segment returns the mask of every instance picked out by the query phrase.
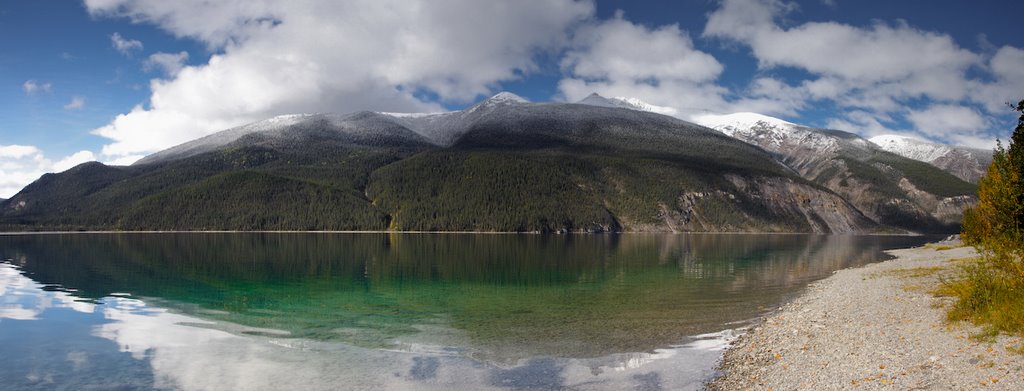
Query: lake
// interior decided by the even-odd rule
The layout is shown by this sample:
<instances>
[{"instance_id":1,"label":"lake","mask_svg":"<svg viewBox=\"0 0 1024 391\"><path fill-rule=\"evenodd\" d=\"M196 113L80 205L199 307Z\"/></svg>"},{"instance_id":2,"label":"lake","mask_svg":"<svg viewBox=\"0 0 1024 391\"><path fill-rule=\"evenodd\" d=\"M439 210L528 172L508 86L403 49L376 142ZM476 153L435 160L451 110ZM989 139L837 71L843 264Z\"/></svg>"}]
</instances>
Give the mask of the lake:
<instances>
[{"instance_id":1,"label":"lake","mask_svg":"<svg viewBox=\"0 0 1024 391\"><path fill-rule=\"evenodd\" d=\"M82 234L0 235L0 382L4 389L273 389L615 389L659 390L696 389L710 376L727 340L745 326L800 293L809 282L826 277L835 270L884 260L883 250L921 245L938 237L721 234L643 234L597 235L236 233Z\"/></svg>"}]
</instances>

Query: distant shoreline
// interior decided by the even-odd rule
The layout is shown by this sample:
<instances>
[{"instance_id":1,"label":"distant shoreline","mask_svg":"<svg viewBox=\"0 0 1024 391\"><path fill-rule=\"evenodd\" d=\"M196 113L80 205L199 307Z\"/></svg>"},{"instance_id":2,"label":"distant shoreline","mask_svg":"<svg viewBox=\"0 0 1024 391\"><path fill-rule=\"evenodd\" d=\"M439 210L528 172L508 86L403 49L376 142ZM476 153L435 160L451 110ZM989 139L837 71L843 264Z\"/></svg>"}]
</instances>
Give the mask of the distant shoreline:
<instances>
[{"instance_id":1,"label":"distant shoreline","mask_svg":"<svg viewBox=\"0 0 1024 391\"><path fill-rule=\"evenodd\" d=\"M179 230L111 231L95 230L83 231L0 231L0 236L38 235L81 234L175 234L184 233L207 234L260 233L291 234L416 234L420 235L447 234L516 235L550 235L554 236L571 235L625 235L648 234L662 234L683 235L687 234L742 235L748 234L771 235L810 235L833 236L904 236L951 235L947 233L930 234L926 233L840 233L836 234L803 232L683 232L657 231L596 232L570 232L566 233L529 231L398 231L376 230L325 230L303 231L279 230L255 230L251 231L239 230L201 230L197 231Z\"/></svg>"}]
</instances>

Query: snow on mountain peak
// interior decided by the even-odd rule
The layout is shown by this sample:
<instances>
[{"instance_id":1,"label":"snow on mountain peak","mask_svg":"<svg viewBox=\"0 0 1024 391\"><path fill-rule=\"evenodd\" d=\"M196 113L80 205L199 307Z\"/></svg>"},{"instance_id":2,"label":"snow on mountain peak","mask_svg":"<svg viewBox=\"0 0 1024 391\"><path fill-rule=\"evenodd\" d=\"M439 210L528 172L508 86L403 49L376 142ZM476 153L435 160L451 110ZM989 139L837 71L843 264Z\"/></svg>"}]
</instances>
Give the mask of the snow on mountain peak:
<instances>
[{"instance_id":1,"label":"snow on mountain peak","mask_svg":"<svg viewBox=\"0 0 1024 391\"><path fill-rule=\"evenodd\" d=\"M693 117L693 121L700 125L717 130L730 136L734 136L737 131L747 131L756 127L773 129L778 132L789 133L798 126L798 125L776 118L756 113L748 112L741 112L737 113L720 115L714 114L706 114Z\"/></svg>"},{"instance_id":2,"label":"snow on mountain peak","mask_svg":"<svg viewBox=\"0 0 1024 391\"><path fill-rule=\"evenodd\" d=\"M432 112L412 113L390 112L376 112L380 114L397 118L417 118L430 117L444 115L454 113L450 111L444 112Z\"/></svg>"},{"instance_id":3,"label":"snow on mountain peak","mask_svg":"<svg viewBox=\"0 0 1024 391\"><path fill-rule=\"evenodd\" d=\"M953 150L948 146L938 144L905 136L897 135L879 135L868 140L885 150L911 159L927 162L932 162L950 153Z\"/></svg>"},{"instance_id":4,"label":"snow on mountain peak","mask_svg":"<svg viewBox=\"0 0 1024 391\"><path fill-rule=\"evenodd\" d=\"M607 98L600 95L595 92L576 103L581 104L603 107L610 107L625 108L639 111L643 111L672 116L676 116L679 112L672 107L659 106L647 103L637 98L625 97L621 97Z\"/></svg>"},{"instance_id":5,"label":"snow on mountain peak","mask_svg":"<svg viewBox=\"0 0 1024 391\"><path fill-rule=\"evenodd\" d=\"M604 97L600 95L596 93L592 93L583 99L577 102L578 104L582 104L586 105L604 107L621 107L621 105L614 101L610 99Z\"/></svg>"},{"instance_id":6,"label":"snow on mountain peak","mask_svg":"<svg viewBox=\"0 0 1024 391\"><path fill-rule=\"evenodd\" d=\"M695 116L694 121L700 125L715 129L724 128L749 128L760 123L771 126L781 128L792 128L797 126L797 125L781 119L751 112L738 112L738 113L719 115L715 114L707 114Z\"/></svg>"},{"instance_id":7,"label":"snow on mountain peak","mask_svg":"<svg viewBox=\"0 0 1024 391\"><path fill-rule=\"evenodd\" d=\"M526 99L511 92L502 91L487 99L479 103L465 112L472 113L484 108L494 107L500 105L513 105L531 103Z\"/></svg>"},{"instance_id":8,"label":"snow on mountain peak","mask_svg":"<svg viewBox=\"0 0 1024 391\"><path fill-rule=\"evenodd\" d=\"M629 97L615 97L611 99L624 103L626 107L638 110L651 112L665 115L674 116L678 115L678 110L670 107L660 106L647 103L637 98Z\"/></svg>"},{"instance_id":9,"label":"snow on mountain peak","mask_svg":"<svg viewBox=\"0 0 1024 391\"><path fill-rule=\"evenodd\" d=\"M530 101L520 96L510 92L502 91L489 98L481 103L495 103L493 104L502 103L530 103Z\"/></svg>"},{"instance_id":10,"label":"snow on mountain peak","mask_svg":"<svg viewBox=\"0 0 1024 391\"><path fill-rule=\"evenodd\" d=\"M718 131L729 136L757 145L770 150L775 150L787 145L810 149L820 152L834 151L839 147L840 137L786 121L781 119L750 112L741 112L722 115L712 114L698 115L692 118L695 123ZM854 139L854 143L867 143L860 140Z\"/></svg>"}]
</instances>

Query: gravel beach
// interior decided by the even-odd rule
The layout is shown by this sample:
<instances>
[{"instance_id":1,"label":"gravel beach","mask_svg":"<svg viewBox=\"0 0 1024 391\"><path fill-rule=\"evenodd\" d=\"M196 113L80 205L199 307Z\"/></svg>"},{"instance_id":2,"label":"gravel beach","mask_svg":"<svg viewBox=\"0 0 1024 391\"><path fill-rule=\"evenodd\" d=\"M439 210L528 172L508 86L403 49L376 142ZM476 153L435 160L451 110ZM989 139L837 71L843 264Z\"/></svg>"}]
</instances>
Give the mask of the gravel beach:
<instances>
[{"instance_id":1,"label":"gravel beach","mask_svg":"<svg viewBox=\"0 0 1024 391\"><path fill-rule=\"evenodd\" d=\"M709 390L765 390L918 389L951 390L992 389L1024 390L1024 356L1007 350L1022 343L1020 338L1001 336L993 340L981 341L971 337L980 333L980 328L965 323L947 324L943 308L951 299L934 297L931 291L941 283L940 278L954 272L956 259L976 257L975 249L968 247L929 246L917 248L889 251L896 259L853 269L838 270L833 276L812 284L802 296L781 308L735 341L725 354L719 368L722 375L706 385Z\"/></svg>"}]
</instances>

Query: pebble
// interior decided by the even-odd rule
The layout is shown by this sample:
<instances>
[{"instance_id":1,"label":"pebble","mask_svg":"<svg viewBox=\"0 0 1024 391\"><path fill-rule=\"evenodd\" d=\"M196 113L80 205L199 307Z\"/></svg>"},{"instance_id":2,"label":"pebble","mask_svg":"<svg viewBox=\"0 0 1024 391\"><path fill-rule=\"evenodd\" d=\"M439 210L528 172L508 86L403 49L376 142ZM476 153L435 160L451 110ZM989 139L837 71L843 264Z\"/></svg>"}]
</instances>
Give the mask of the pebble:
<instances>
[{"instance_id":1,"label":"pebble","mask_svg":"<svg viewBox=\"0 0 1024 391\"><path fill-rule=\"evenodd\" d=\"M948 389L1024 390L1024 355L1008 352L1007 348L1020 343L1019 338L1000 336L993 343L973 341L969 336L980 333L980 328L965 323L946 325L944 307L949 299L935 298L925 289L904 290L904 286L938 286L941 273L910 278L899 270L945 266L951 271L950 259L976 257L974 248L960 247L939 251L931 247L889 251L896 259L853 269L840 270L828 278L812 284L801 297L784 306L735 341L725 354L718 368L720 376L706 384L708 390L749 390Z\"/></svg>"}]
</instances>

